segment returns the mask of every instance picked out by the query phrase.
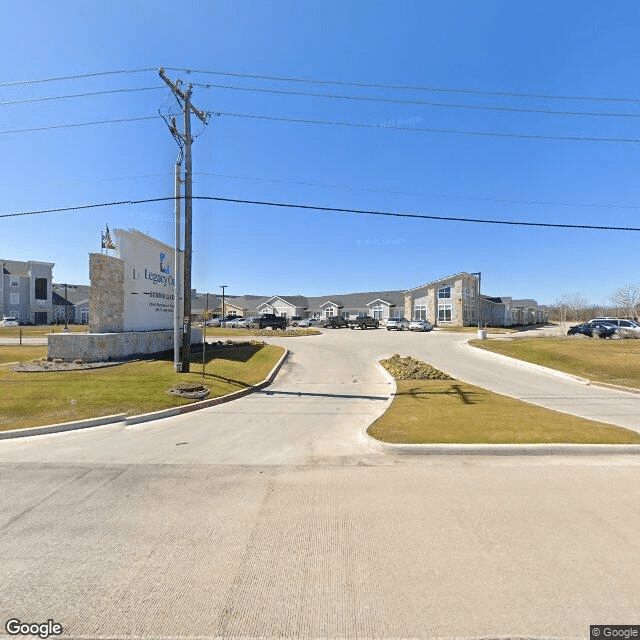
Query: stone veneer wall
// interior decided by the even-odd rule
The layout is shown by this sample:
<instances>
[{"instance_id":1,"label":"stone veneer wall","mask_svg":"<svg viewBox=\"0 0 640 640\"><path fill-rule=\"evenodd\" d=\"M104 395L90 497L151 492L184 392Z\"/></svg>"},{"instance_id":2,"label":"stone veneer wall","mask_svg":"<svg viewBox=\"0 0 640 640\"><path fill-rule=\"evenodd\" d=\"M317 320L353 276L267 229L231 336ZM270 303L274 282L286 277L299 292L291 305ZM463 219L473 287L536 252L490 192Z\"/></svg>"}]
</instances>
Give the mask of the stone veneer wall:
<instances>
[{"instance_id":1,"label":"stone veneer wall","mask_svg":"<svg viewBox=\"0 0 640 640\"><path fill-rule=\"evenodd\" d=\"M89 255L89 271L91 287L90 292L90 333L120 332L124 331L124 261L115 257L94 253Z\"/></svg>"},{"instance_id":2,"label":"stone veneer wall","mask_svg":"<svg viewBox=\"0 0 640 640\"><path fill-rule=\"evenodd\" d=\"M160 331L111 333L72 333L48 334L48 358L53 359L59 359L70 362L79 359L88 362L96 362L122 359L138 355L148 355L173 349L173 330L164 330ZM202 344L202 329L192 326L191 335L192 344Z\"/></svg>"}]
</instances>

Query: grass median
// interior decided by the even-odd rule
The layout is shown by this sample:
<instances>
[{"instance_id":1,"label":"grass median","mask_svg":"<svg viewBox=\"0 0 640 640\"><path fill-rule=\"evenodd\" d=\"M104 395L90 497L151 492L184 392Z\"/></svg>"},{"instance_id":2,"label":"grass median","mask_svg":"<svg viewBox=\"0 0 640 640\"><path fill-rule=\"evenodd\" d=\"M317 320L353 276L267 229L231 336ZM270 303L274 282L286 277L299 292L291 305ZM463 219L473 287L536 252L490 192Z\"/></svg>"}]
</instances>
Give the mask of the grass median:
<instances>
[{"instance_id":1,"label":"grass median","mask_svg":"<svg viewBox=\"0 0 640 640\"><path fill-rule=\"evenodd\" d=\"M412 359L395 356L382 363L397 379L397 394L388 410L368 428L368 434L382 442L421 444L445 443L526 444L543 443L640 444L640 434L626 429L576 417L535 406L453 379L427 365Z\"/></svg>"},{"instance_id":2,"label":"grass median","mask_svg":"<svg viewBox=\"0 0 640 640\"><path fill-rule=\"evenodd\" d=\"M174 373L172 359L143 360L100 369L30 373L14 372L5 367L0 370L0 430L14 429L76 420L119 413L134 415L187 404L193 401L166 392L177 383L205 385L211 389L209 399L240 390L265 379L285 350L275 345L248 344L207 350L205 360L205 371L202 377L202 353L194 353L189 374Z\"/></svg>"},{"instance_id":3,"label":"grass median","mask_svg":"<svg viewBox=\"0 0 640 640\"><path fill-rule=\"evenodd\" d=\"M506 341L488 340L484 341L473 340L469 342L473 346L583 377L593 381L625 386L640 389L640 340L627 339L617 340L568 336L558 338L520 338Z\"/></svg>"}]
</instances>

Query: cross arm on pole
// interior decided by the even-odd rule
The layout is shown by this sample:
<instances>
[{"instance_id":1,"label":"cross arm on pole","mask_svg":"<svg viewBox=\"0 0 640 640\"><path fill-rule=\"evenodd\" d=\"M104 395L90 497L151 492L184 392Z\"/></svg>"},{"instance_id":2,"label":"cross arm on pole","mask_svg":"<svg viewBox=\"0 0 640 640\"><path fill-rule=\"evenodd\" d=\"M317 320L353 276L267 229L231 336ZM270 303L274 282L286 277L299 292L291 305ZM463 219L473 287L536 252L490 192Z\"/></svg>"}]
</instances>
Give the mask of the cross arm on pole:
<instances>
[{"instance_id":1,"label":"cross arm on pole","mask_svg":"<svg viewBox=\"0 0 640 640\"><path fill-rule=\"evenodd\" d=\"M160 67L159 71L159 75L171 89L177 97L179 97L183 102L187 102L188 98L190 98L192 85L188 85L186 93L180 89L178 81L172 82L165 74L164 68ZM208 123L210 116L209 112L202 111L196 108L189 100L189 106L191 111L206 125Z\"/></svg>"}]
</instances>

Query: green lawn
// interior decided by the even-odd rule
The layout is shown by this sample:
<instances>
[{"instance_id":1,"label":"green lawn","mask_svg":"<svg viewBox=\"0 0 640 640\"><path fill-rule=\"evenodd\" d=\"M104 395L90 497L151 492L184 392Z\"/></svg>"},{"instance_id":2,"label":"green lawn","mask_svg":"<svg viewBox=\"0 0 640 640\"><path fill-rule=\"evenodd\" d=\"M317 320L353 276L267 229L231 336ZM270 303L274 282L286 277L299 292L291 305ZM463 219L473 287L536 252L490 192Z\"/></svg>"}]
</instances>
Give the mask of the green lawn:
<instances>
[{"instance_id":1,"label":"green lawn","mask_svg":"<svg viewBox=\"0 0 640 640\"><path fill-rule=\"evenodd\" d=\"M236 391L263 380L281 356L284 349L271 345L243 345L207 351L204 379L202 375L202 353L194 353L190 374L174 374L172 360L146 360L101 369L60 372L19 373L10 371L7 367L0 368L0 430L28 427L120 413L134 415L190 403L191 401L165 392L177 383L203 384L211 389L210 398Z\"/></svg>"},{"instance_id":2,"label":"green lawn","mask_svg":"<svg viewBox=\"0 0 640 640\"><path fill-rule=\"evenodd\" d=\"M499 340L469 341L473 346L584 377L594 381L626 386L640 389L640 340L627 339L613 340L566 336L561 338L522 338L504 341Z\"/></svg>"},{"instance_id":3,"label":"green lawn","mask_svg":"<svg viewBox=\"0 0 640 640\"><path fill-rule=\"evenodd\" d=\"M36 326L4 327L0 327L0 338L5 337L19 337L21 332L23 337L43 337L50 333L62 333L64 330L64 325L40 325ZM69 325L69 332L88 332L88 325Z\"/></svg>"},{"instance_id":4,"label":"green lawn","mask_svg":"<svg viewBox=\"0 0 640 640\"><path fill-rule=\"evenodd\" d=\"M397 395L388 410L368 428L368 435L382 441L392 443L479 443L502 444L553 443L640 444L640 434L626 429L583 419L538 407L455 380L422 380L398 379L397 384ZM400 368L386 365L398 374Z\"/></svg>"},{"instance_id":5,"label":"green lawn","mask_svg":"<svg viewBox=\"0 0 640 640\"><path fill-rule=\"evenodd\" d=\"M43 358L45 358L47 354L47 345L0 345L0 365L8 363L28 361Z\"/></svg>"}]
</instances>

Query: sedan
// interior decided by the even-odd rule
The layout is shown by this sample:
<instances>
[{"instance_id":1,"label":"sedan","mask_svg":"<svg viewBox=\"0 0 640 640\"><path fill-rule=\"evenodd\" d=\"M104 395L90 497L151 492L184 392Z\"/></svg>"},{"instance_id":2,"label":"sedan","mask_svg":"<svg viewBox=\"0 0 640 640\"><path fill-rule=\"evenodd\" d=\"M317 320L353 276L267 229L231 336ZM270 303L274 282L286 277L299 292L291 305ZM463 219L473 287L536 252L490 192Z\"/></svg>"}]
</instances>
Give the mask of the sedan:
<instances>
[{"instance_id":1,"label":"sedan","mask_svg":"<svg viewBox=\"0 0 640 640\"><path fill-rule=\"evenodd\" d=\"M4 317L2 321L0 322L0 326L5 327L18 327L19 325L17 318L13 317Z\"/></svg>"},{"instance_id":2,"label":"sedan","mask_svg":"<svg viewBox=\"0 0 640 640\"><path fill-rule=\"evenodd\" d=\"M386 323L386 327L388 331L394 329L398 331L402 331L402 330L410 328L410 324L409 320L403 317L398 318L389 318Z\"/></svg>"},{"instance_id":3,"label":"sedan","mask_svg":"<svg viewBox=\"0 0 640 640\"><path fill-rule=\"evenodd\" d=\"M298 324L299 327L311 327L319 323L318 319L314 318L306 318L301 320L300 320Z\"/></svg>"},{"instance_id":4,"label":"sedan","mask_svg":"<svg viewBox=\"0 0 640 640\"><path fill-rule=\"evenodd\" d=\"M567 334L569 335L580 334L592 337L608 338L617 334L620 328L615 325L607 322L589 322L569 327Z\"/></svg>"},{"instance_id":5,"label":"sedan","mask_svg":"<svg viewBox=\"0 0 640 640\"><path fill-rule=\"evenodd\" d=\"M429 321L422 319L424 320L416 320L412 321L409 325L409 331L433 331L433 325Z\"/></svg>"}]
</instances>

